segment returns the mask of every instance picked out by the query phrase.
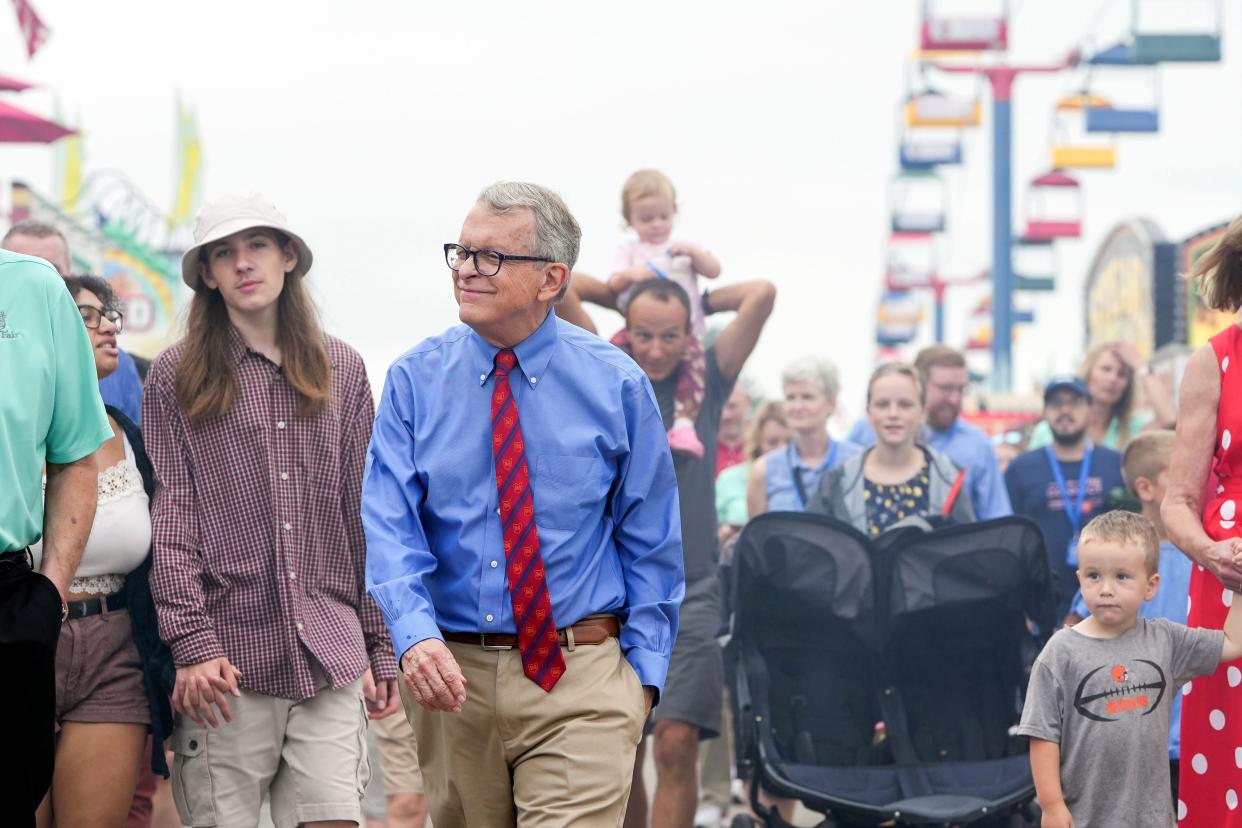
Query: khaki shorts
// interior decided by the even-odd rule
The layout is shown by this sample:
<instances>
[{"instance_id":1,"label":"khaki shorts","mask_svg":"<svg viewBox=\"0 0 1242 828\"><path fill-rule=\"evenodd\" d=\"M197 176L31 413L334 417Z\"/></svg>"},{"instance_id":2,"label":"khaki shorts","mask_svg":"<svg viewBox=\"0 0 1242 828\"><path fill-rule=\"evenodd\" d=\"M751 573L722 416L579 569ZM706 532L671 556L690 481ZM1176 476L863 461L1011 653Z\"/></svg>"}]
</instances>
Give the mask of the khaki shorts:
<instances>
[{"instance_id":1,"label":"khaki shorts","mask_svg":"<svg viewBox=\"0 0 1242 828\"><path fill-rule=\"evenodd\" d=\"M418 759L415 732L400 707L397 712L385 718L371 721L378 748L385 795L408 794L424 794L424 786Z\"/></svg>"},{"instance_id":2,"label":"khaki shorts","mask_svg":"<svg viewBox=\"0 0 1242 828\"><path fill-rule=\"evenodd\" d=\"M56 653L56 726L69 722L90 723L129 723L146 725L150 723L150 709L145 690L140 657L133 640L130 616L125 609L65 621L60 629Z\"/></svg>"},{"instance_id":3,"label":"khaki shorts","mask_svg":"<svg viewBox=\"0 0 1242 828\"><path fill-rule=\"evenodd\" d=\"M366 746L366 718L360 678L339 689L321 689L314 697L298 702L243 690L240 698L230 698L234 720L215 729L198 725L186 717L178 716L173 735L173 795L183 824L196 827L256 825L265 791L269 793L272 819L277 828L293 828L300 823L335 820L363 822L361 803L370 775Z\"/></svg>"}]
</instances>

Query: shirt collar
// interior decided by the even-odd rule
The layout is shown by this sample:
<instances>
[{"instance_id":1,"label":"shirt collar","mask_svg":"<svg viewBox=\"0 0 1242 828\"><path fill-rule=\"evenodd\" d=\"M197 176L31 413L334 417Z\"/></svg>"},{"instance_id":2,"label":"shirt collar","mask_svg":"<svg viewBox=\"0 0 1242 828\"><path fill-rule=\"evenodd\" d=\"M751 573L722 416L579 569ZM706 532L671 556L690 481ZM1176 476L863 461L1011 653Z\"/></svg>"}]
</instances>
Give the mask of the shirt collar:
<instances>
[{"instance_id":1,"label":"shirt collar","mask_svg":"<svg viewBox=\"0 0 1242 828\"><path fill-rule=\"evenodd\" d=\"M558 339L557 318L554 310L550 309L541 325L525 339L512 348L518 360L518 368L526 379L527 386L532 389L537 388L545 374ZM480 385L484 385L494 370L495 357L500 349L485 340L476 332L471 331L474 344Z\"/></svg>"},{"instance_id":2,"label":"shirt collar","mask_svg":"<svg viewBox=\"0 0 1242 828\"><path fill-rule=\"evenodd\" d=\"M813 466L804 463L794 441L791 439L786 446L787 455L791 468L803 469L808 471L820 473L828 469L839 450L837 441L830 438L829 443L822 458L818 464Z\"/></svg>"},{"instance_id":3,"label":"shirt collar","mask_svg":"<svg viewBox=\"0 0 1242 828\"><path fill-rule=\"evenodd\" d=\"M229 338L229 345L230 351L234 364L239 364L251 349L242 336L232 324L228 324Z\"/></svg>"}]
</instances>

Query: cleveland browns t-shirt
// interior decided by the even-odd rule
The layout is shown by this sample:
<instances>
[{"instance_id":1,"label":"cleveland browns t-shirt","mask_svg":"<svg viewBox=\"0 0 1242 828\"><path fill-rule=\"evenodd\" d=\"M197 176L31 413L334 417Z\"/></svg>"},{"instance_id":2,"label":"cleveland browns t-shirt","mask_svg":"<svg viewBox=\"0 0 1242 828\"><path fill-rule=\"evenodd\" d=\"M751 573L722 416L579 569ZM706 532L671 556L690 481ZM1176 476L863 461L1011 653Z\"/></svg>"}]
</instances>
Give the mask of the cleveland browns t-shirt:
<instances>
[{"instance_id":1,"label":"cleveland browns t-shirt","mask_svg":"<svg viewBox=\"0 0 1242 828\"><path fill-rule=\"evenodd\" d=\"M1172 698L1189 679L1214 671L1221 655L1223 631L1188 627L1162 618L1138 620L1133 628L1111 639L1092 638L1067 627L1054 634L1033 666L1018 734L1059 743L1063 794L1077 828L1173 826L1175 822L1170 793L1167 739Z\"/></svg>"}]
</instances>

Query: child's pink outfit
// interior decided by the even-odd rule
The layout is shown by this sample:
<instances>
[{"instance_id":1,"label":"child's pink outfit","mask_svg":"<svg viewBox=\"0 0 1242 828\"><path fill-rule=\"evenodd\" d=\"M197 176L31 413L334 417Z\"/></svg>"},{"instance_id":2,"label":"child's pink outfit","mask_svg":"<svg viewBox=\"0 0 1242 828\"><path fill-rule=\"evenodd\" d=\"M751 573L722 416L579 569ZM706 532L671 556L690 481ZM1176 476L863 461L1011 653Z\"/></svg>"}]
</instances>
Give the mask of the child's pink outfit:
<instances>
[{"instance_id":1,"label":"child's pink outfit","mask_svg":"<svg viewBox=\"0 0 1242 828\"><path fill-rule=\"evenodd\" d=\"M648 244L635 239L628 239L619 246L614 262L613 273L636 266L646 266L656 278L666 278L682 287L690 297L691 309L691 330L695 337L701 340L705 332L705 319L697 277L689 256L671 256L668 251L668 243L657 245ZM628 296L618 297L618 306L623 314L628 304Z\"/></svg>"},{"instance_id":2,"label":"child's pink outfit","mask_svg":"<svg viewBox=\"0 0 1242 828\"><path fill-rule=\"evenodd\" d=\"M704 397L706 370L705 354L701 342L705 329L705 316L697 278L689 256L670 256L667 244L653 246L631 238L620 245L615 262L614 272L637 266L649 268L653 278L664 278L677 284L685 290L690 299L691 338L678 368L678 378L674 401L673 425L668 432L670 449L700 458L704 455L704 448L698 437L695 425ZM627 330L623 329L610 340L629 355L631 351ZM618 309L624 314L635 286L631 286L617 298Z\"/></svg>"}]
</instances>

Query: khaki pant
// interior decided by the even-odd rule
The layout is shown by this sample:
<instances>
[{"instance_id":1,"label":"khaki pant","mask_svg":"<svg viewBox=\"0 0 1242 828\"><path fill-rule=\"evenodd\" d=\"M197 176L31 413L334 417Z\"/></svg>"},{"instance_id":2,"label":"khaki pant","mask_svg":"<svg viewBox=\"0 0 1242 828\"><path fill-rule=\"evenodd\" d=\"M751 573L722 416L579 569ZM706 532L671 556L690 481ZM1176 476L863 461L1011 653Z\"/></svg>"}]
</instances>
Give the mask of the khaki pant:
<instances>
[{"instance_id":1,"label":"khaki pant","mask_svg":"<svg viewBox=\"0 0 1242 828\"><path fill-rule=\"evenodd\" d=\"M460 714L427 711L410 698L402 681L403 703L417 736L419 756L432 822L437 828L616 828L623 822L637 746L643 731L645 698L637 675L621 653L617 639L611 638L600 644L563 648L567 671L550 694L524 677L518 650L486 651L472 644L447 643L467 679L467 700Z\"/></svg>"}]
</instances>

